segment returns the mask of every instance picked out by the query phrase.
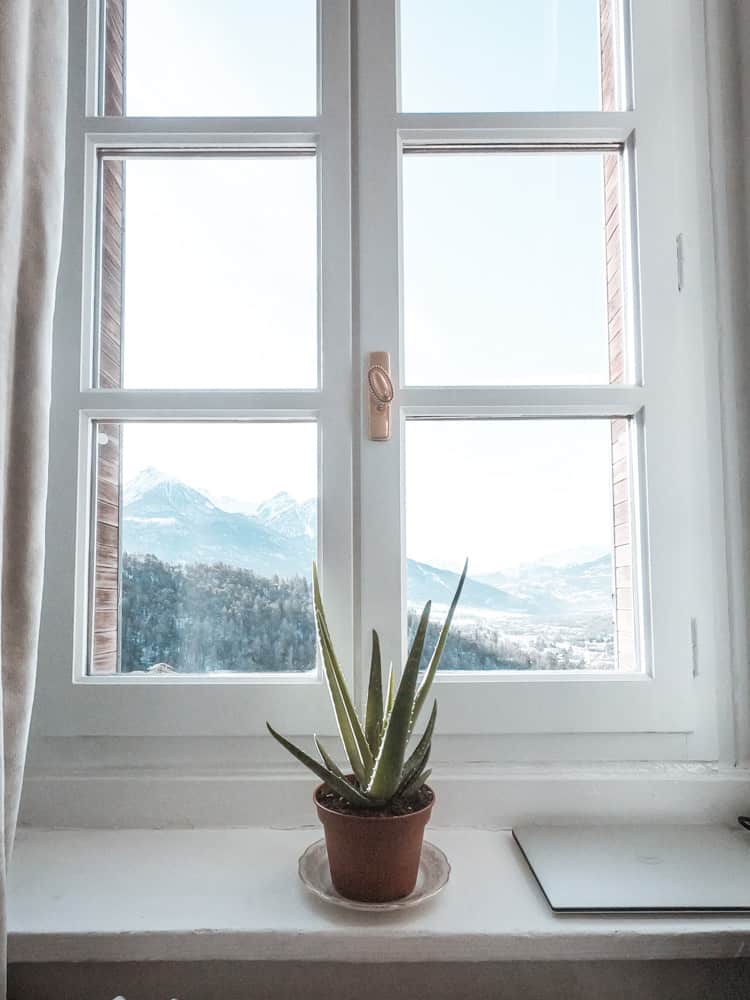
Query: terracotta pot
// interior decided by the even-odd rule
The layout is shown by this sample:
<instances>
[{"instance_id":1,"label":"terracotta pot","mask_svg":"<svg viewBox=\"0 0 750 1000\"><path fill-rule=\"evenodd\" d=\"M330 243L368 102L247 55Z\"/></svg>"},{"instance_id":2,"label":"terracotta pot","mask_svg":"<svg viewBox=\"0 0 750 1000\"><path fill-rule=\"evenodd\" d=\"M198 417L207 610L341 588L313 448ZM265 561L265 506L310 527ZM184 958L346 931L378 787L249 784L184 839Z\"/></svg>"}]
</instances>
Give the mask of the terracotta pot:
<instances>
[{"instance_id":1,"label":"terracotta pot","mask_svg":"<svg viewBox=\"0 0 750 1000\"><path fill-rule=\"evenodd\" d=\"M415 888L425 826L429 820L435 799L419 811L402 816L391 817L369 816L365 814L343 814L321 804L317 796L326 785L321 785L315 790L314 799L319 818L323 826L332 880L337 891L347 898L364 902L387 902L409 895Z\"/></svg>"}]
</instances>

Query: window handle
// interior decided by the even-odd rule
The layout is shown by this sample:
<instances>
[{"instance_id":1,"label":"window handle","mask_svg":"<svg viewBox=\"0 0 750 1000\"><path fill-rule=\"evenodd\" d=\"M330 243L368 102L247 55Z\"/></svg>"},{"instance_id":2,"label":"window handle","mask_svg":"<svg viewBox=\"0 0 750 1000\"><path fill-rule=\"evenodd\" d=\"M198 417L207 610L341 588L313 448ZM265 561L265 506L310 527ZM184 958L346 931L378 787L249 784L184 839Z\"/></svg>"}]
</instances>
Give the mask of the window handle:
<instances>
[{"instance_id":1,"label":"window handle","mask_svg":"<svg viewBox=\"0 0 750 1000\"><path fill-rule=\"evenodd\" d=\"M369 356L369 365L367 371L367 385L369 397L369 436L372 441L386 441L390 439L390 416L391 406L394 396L394 389L390 372L390 360L388 352L371 352Z\"/></svg>"}]
</instances>

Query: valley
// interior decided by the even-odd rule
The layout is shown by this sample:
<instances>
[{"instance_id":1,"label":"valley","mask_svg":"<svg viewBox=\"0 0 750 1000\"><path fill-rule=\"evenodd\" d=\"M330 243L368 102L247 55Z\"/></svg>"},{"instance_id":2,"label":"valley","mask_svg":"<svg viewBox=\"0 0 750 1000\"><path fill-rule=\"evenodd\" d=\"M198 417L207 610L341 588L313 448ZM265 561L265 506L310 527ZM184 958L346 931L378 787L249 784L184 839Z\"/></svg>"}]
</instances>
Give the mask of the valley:
<instances>
[{"instance_id":1,"label":"valley","mask_svg":"<svg viewBox=\"0 0 750 1000\"><path fill-rule=\"evenodd\" d=\"M123 496L122 669L151 670L158 664L186 672L311 670L314 662L314 632L308 580L316 548L317 503L313 498L300 502L283 492L242 513L239 502L215 497L147 468L125 487ZM446 670L611 670L615 668L611 556L595 555L580 562L540 561L467 580L443 663ZM435 622L444 616L459 577L455 572L410 559L406 561L410 629L427 598L433 601ZM164 641L152 640L157 632Z\"/></svg>"}]
</instances>

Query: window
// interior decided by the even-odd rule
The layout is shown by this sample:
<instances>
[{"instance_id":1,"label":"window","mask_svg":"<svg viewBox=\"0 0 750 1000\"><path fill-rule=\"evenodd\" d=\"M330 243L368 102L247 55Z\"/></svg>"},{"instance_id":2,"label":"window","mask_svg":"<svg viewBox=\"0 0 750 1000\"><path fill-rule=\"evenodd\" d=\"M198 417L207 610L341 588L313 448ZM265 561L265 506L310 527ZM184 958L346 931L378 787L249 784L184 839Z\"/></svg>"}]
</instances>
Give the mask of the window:
<instances>
[{"instance_id":1,"label":"window","mask_svg":"<svg viewBox=\"0 0 750 1000\"><path fill-rule=\"evenodd\" d=\"M695 191L682 168L689 158L695 122L672 99L693 90L695 72L657 40L690 35L689 19L681 5L608 2L455 3L405 0L361 9L358 24L358 164L361 358L388 350L397 393L391 444L362 443L362 621L378 626L387 655L402 655L410 615L431 594L441 611L466 554L473 572L438 683L442 730L454 733L555 734L692 732L696 726L694 637L712 621L698 578L709 555L694 456L705 441L704 390L690 397L701 378L700 284L678 291L675 238L691 226L699 243Z\"/></svg>"},{"instance_id":2,"label":"window","mask_svg":"<svg viewBox=\"0 0 750 1000\"><path fill-rule=\"evenodd\" d=\"M68 195L56 356L53 477L70 543L54 543L50 572L69 582L49 589L47 618L73 650L73 677L58 665L42 696L58 729L73 734L171 735L260 733L270 712L292 733L331 725L316 657L309 587L310 561L318 558L336 646L357 690L362 690L371 626L379 630L386 660L400 663L416 608L432 597L438 622L467 555L471 574L437 683L443 733L456 734L686 734L700 725L695 684L697 635L709 641L715 624L711 531L705 488L713 423L706 390L699 254L705 235L696 176L688 167L697 114L681 105L691 57L663 43L693 31L683 6L634 0L528 1L379 0L357 6L353 32L349 0L308 0L180 5L142 0L91 0L73 6ZM368 440L365 374L372 352L388 352L395 389L389 442ZM678 282L677 234L694 246L693 285Z\"/></svg>"}]
</instances>

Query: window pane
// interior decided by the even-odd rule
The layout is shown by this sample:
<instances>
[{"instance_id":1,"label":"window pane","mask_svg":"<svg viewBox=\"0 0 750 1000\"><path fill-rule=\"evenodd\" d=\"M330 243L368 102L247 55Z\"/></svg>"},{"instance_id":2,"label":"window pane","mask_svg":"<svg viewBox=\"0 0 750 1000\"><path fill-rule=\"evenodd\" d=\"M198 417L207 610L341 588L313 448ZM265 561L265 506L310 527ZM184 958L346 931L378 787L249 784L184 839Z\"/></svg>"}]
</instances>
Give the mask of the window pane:
<instances>
[{"instance_id":1,"label":"window pane","mask_svg":"<svg viewBox=\"0 0 750 1000\"><path fill-rule=\"evenodd\" d=\"M401 0L402 110L410 112L439 112L506 111L510 112L611 110L614 105L614 53L611 27L613 0L464 0L461 4L448 0Z\"/></svg>"},{"instance_id":2,"label":"window pane","mask_svg":"<svg viewBox=\"0 0 750 1000\"><path fill-rule=\"evenodd\" d=\"M437 603L436 621L443 620L465 556L469 557L470 573L440 668L459 670L636 670L631 566L629 429L627 420L570 420L408 421L406 433L406 505L409 626L413 632L417 615L428 598Z\"/></svg>"},{"instance_id":3,"label":"window pane","mask_svg":"<svg viewBox=\"0 0 750 1000\"><path fill-rule=\"evenodd\" d=\"M98 380L99 386L141 388L309 388L317 386L317 189L315 156L174 156L121 159L105 157L102 163L101 293Z\"/></svg>"},{"instance_id":4,"label":"window pane","mask_svg":"<svg viewBox=\"0 0 750 1000\"><path fill-rule=\"evenodd\" d=\"M600 384L623 379L623 355L618 154L589 152L415 153L403 157L404 319L406 382L413 384Z\"/></svg>"},{"instance_id":5,"label":"window pane","mask_svg":"<svg viewBox=\"0 0 750 1000\"><path fill-rule=\"evenodd\" d=\"M95 426L96 499L91 673L196 673L309 671L315 669L315 631L311 600L310 567L317 550L317 428L313 423L100 423Z\"/></svg>"},{"instance_id":6,"label":"window pane","mask_svg":"<svg viewBox=\"0 0 750 1000\"><path fill-rule=\"evenodd\" d=\"M316 3L312 0L204 0L106 0L104 114L139 116L245 116L315 115L316 111Z\"/></svg>"}]
</instances>

